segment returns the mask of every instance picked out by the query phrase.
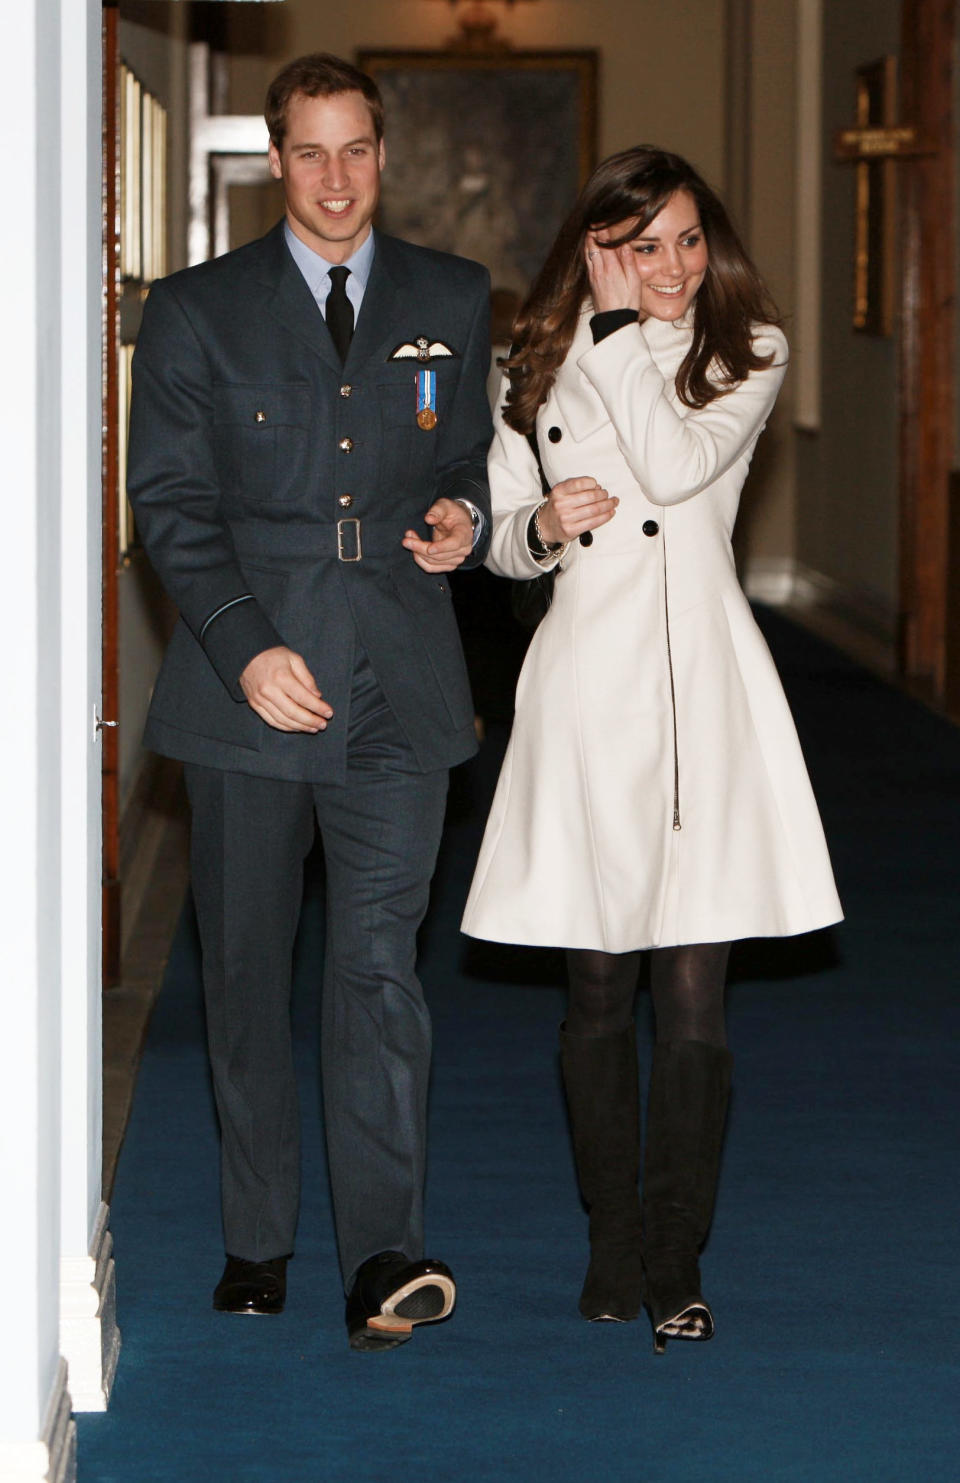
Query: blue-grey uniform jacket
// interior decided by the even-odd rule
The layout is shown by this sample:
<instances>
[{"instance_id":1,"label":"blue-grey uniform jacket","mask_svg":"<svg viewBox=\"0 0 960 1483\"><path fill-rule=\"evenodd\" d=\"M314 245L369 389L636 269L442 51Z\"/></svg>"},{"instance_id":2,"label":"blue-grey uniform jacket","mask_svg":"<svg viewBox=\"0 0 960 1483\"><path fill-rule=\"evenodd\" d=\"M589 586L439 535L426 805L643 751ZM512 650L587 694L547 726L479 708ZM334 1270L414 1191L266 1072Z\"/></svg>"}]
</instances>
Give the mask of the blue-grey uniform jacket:
<instances>
[{"instance_id":1,"label":"blue-grey uniform jacket","mask_svg":"<svg viewBox=\"0 0 960 1483\"><path fill-rule=\"evenodd\" d=\"M475 751L472 703L446 574L426 574L399 542L408 527L428 533L421 519L436 497L467 498L490 520L485 458L492 433L484 385L489 365L489 275L474 263L376 234L374 262L345 366L341 366L322 315L284 241L282 223L259 241L155 283L148 298L134 358L128 487L141 539L180 616L156 683L145 734L146 745L164 754L206 766L291 780L342 781L356 645L362 646L423 771L454 765ZM237 679L254 655L281 642L302 655L335 715L326 732L314 735L282 733L264 724L246 702ZM418 372L435 372L435 427L418 424ZM400 351L420 341L433 348L428 363ZM467 565L481 562L487 543L483 538Z\"/></svg>"}]
</instances>

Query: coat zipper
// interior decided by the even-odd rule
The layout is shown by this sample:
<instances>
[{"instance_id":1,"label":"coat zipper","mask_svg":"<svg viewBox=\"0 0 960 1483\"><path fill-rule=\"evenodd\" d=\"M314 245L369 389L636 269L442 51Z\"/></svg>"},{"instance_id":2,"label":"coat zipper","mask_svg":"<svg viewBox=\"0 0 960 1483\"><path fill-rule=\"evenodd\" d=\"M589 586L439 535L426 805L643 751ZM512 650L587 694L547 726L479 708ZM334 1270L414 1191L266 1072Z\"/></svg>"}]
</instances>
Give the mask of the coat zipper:
<instances>
[{"instance_id":1,"label":"coat zipper","mask_svg":"<svg viewBox=\"0 0 960 1483\"><path fill-rule=\"evenodd\" d=\"M674 772L673 828L676 833L682 829L680 813L678 732L675 689L670 633L665 520L661 521L661 532L663 555L664 587L664 607L666 631L666 641L671 703L673 732Z\"/></svg>"}]
</instances>

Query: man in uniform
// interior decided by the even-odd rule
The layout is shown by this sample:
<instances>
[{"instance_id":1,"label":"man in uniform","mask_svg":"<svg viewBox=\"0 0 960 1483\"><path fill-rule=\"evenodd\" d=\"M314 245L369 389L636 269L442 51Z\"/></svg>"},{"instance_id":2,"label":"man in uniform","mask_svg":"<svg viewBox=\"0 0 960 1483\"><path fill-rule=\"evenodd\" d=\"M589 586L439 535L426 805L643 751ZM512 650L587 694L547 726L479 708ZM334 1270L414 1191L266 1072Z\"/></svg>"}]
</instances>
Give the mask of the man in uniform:
<instances>
[{"instance_id":1,"label":"man in uniform","mask_svg":"<svg viewBox=\"0 0 960 1483\"><path fill-rule=\"evenodd\" d=\"M220 1312L278 1313L283 1307L299 1197L299 1125L289 1019L291 956L302 891L302 863L319 825L326 860L327 940L323 990L322 1063L328 1154L350 1344L357 1349L387 1348L409 1338L414 1324L446 1317L456 1298L451 1271L424 1257L422 1215L430 1020L415 972L415 944L439 844L449 768L475 752L472 705L450 598L449 572L481 561L490 532L485 458L491 432L485 389L489 355L487 274L477 264L398 241L371 230L384 160L381 100L373 80L338 58L317 53L284 67L268 91L269 164L284 191L285 218L266 238L153 285L135 354L128 485L143 542L180 615L156 685L145 735L147 746L183 761L192 811L192 877L201 935L210 1056L221 1129L225 1270L213 1296Z\"/></svg>"}]
</instances>

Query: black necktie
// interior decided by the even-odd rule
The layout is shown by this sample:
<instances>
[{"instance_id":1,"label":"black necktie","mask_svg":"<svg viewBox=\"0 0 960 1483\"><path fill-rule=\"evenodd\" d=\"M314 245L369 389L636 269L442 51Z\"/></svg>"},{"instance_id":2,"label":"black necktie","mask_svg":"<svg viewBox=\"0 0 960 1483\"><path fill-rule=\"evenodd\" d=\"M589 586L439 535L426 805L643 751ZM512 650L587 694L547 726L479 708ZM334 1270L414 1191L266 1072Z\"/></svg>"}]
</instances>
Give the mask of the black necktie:
<instances>
[{"instance_id":1,"label":"black necktie","mask_svg":"<svg viewBox=\"0 0 960 1483\"><path fill-rule=\"evenodd\" d=\"M335 266L329 270L331 286L326 303L326 322L341 361L345 363L354 328L354 310L346 292L346 280L351 270L343 266Z\"/></svg>"}]
</instances>

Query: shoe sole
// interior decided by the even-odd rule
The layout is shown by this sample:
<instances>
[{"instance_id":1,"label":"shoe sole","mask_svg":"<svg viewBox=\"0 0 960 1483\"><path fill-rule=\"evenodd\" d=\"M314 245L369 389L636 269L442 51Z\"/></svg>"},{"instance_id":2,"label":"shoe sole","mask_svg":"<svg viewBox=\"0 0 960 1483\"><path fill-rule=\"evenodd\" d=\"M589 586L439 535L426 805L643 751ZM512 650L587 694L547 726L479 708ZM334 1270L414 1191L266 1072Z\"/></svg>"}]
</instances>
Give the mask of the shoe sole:
<instances>
[{"instance_id":1,"label":"shoe sole","mask_svg":"<svg viewBox=\"0 0 960 1483\"><path fill-rule=\"evenodd\" d=\"M716 1330L712 1312L707 1304L701 1302L688 1305L672 1318L663 1322L654 1329L654 1349L657 1354L664 1353L668 1339L684 1342L706 1342L713 1338ZM691 1322L697 1322L700 1326L696 1328L688 1327Z\"/></svg>"},{"instance_id":2,"label":"shoe sole","mask_svg":"<svg viewBox=\"0 0 960 1483\"><path fill-rule=\"evenodd\" d=\"M455 1304L456 1288L452 1279L435 1273L422 1275L396 1289L382 1305L380 1313L367 1319L367 1327L390 1334L409 1333L416 1323L440 1321L450 1315Z\"/></svg>"},{"instance_id":3,"label":"shoe sole","mask_svg":"<svg viewBox=\"0 0 960 1483\"><path fill-rule=\"evenodd\" d=\"M364 1329L352 1336L351 1343L354 1348L392 1347L409 1339L415 1324L427 1322L436 1322L448 1317L453 1310L456 1299L455 1283L451 1278L437 1274L424 1274L397 1288L382 1305L380 1313L368 1318ZM370 1343L355 1342L368 1337Z\"/></svg>"}]
</instances>

